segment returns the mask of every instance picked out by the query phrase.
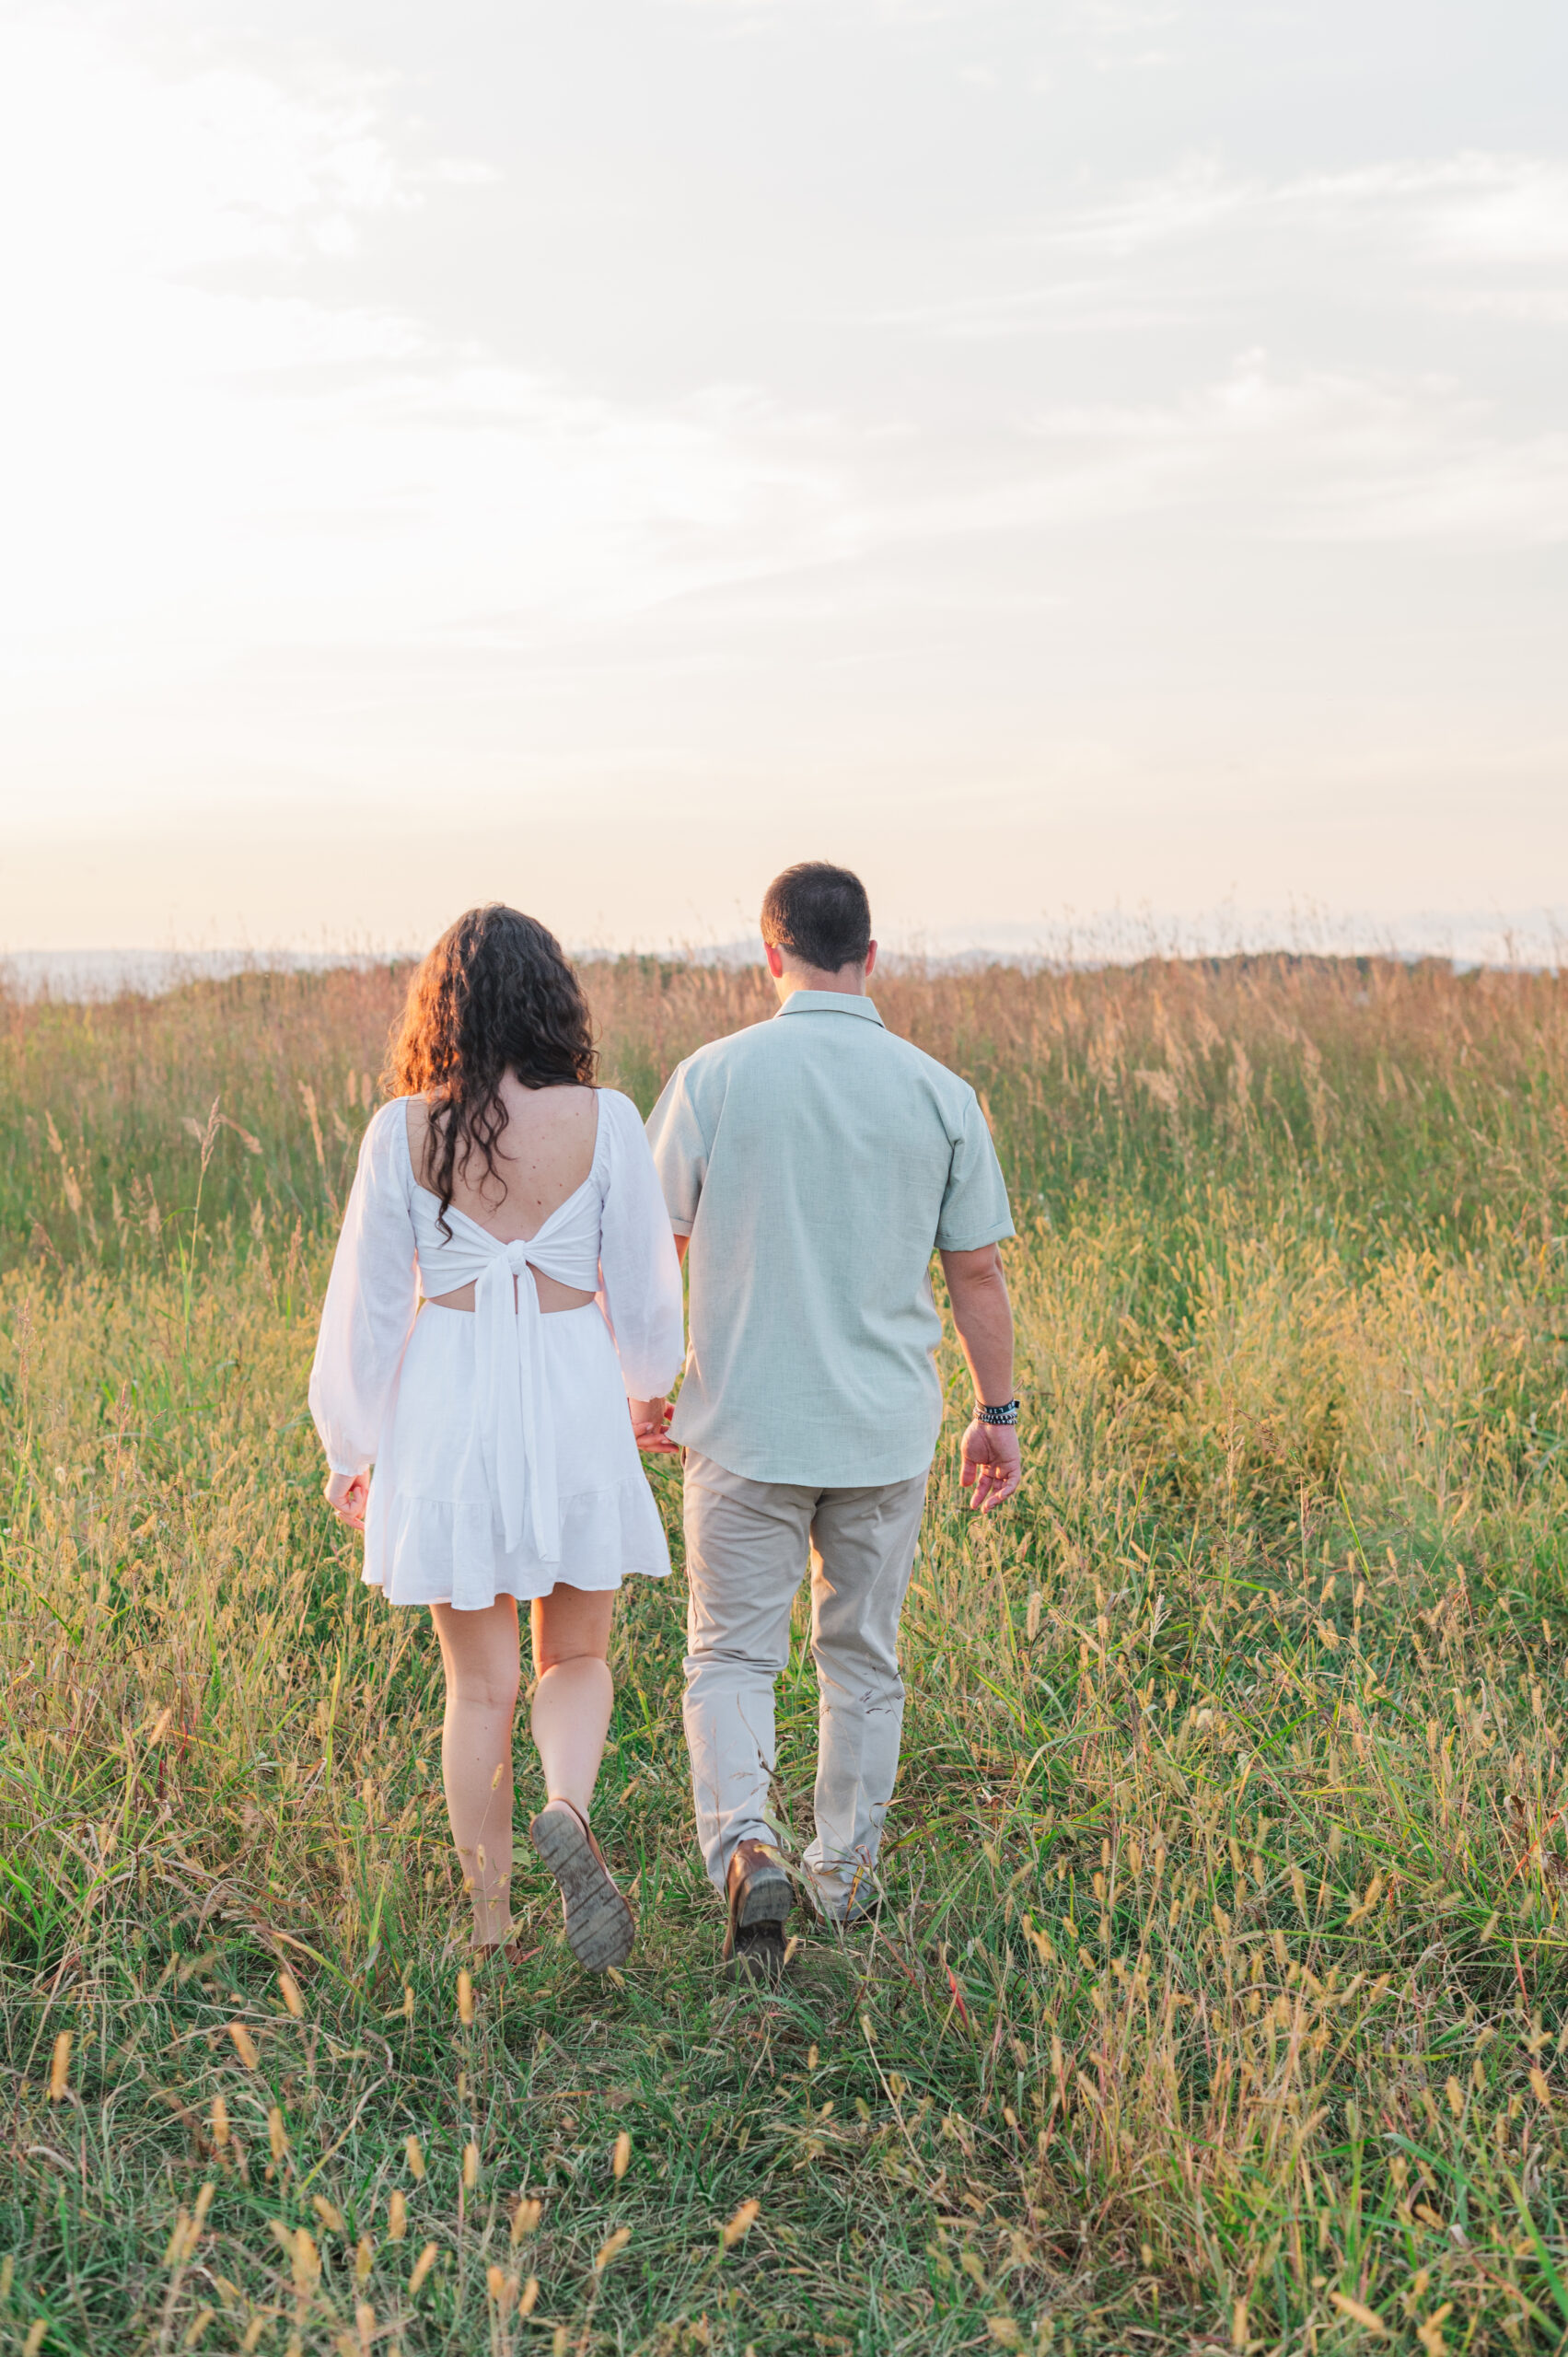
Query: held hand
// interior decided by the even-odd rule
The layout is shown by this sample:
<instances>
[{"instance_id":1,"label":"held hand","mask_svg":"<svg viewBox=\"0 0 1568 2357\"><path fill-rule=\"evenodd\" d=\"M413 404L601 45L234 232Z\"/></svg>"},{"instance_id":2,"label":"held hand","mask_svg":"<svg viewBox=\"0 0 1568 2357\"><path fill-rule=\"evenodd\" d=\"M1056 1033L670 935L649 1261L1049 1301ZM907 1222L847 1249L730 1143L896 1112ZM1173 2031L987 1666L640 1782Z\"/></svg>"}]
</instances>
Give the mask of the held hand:
<instances>
[{"instance_id":1,"label":"held hand","mask_svg":"<svg viewBox=\"0 0 1568 2357\"><path fill-rule=\"evenodd\" d=\"M355 1530L363 1532L368 1496L369 1472L361 1471L352 1474L334 1472L330 1474L324 1487L324 1493L329 1505L341 1521Z\"/></svg>"},{"instance_id":2,"label":"held hand","mask_svg":"<svg viewBox=\"0 0 1568 2357\"><path fill-rule=\"evenodd\" d=\"M961 1485L972 1490L971 1510L989 1511L1016 1492L1023 1479L1018 1433L1015 1427L990 1425L976 1422L971 1422L963 1435Z\"/></svg>"},{"instance_id":3,"label":"held hand","mask_svg":"<svg viewBox=\"0 0 1568 2357\"><path fill-rule=\"evenodd\" d=\"M674 1411L666 1399L660 1398L648 1400L629 1399L628 1403L638 1448L645 1453L678 1454L678 1445L668 1437L668 1427Z\"/></svg>"}]
</instances>

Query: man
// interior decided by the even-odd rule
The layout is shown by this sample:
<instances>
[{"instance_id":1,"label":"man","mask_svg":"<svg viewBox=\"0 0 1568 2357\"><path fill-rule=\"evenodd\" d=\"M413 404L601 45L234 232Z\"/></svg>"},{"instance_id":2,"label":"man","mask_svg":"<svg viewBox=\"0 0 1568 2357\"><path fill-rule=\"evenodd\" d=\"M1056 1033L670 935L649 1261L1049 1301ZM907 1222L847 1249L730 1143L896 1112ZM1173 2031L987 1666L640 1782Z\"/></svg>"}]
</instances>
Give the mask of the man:
<instances>
[{"instance_id":1,"label":"man","mask_svg":"<svg viewBox=\"0 0 1568 2357\"><path fill-rule=\"evenodd\" d=\"M782 1006L776 1018L701 1049L673 1074L647 1125L679 1250L690 1261L690 1347L670 1435L684 1447L684 1509L690 1599L684 1713L700 1842L708 1872L728 1904L725 1956L765 1976L781 1968L792 1892L766 1817L774 1757L773 1682L787 1663L792 1603L809 1560L820 1723L814 1838L803 1859L808 1889L822 1913L842 1922L862 1912L896 1775L903 1703L896 1640L944 1405L933 1354L942 1333L930 1286L930 1255L938 1250L978 1404L963 1440L962 1481L987 1510L1012 1494L1020 1480L1011 1309L997 1244L1015 1231L989 1130L970 1086L886 1028L866 992L877 953L865 887L849 870L814 862L788 868L768 888L761 920L766 956Z\"/></svg>"}]
</instances>

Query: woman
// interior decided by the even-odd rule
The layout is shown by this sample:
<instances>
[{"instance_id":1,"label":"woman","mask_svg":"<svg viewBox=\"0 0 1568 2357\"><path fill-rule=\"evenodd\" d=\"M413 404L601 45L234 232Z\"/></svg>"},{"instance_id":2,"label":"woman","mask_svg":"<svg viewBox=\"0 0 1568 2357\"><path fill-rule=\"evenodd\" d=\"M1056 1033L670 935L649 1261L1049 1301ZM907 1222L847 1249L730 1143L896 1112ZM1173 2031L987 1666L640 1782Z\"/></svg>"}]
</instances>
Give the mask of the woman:
<instances>
[{"instance_id":1,"label":"woman","mask_svg":"<svg viewBox=\"0 0 1568 2357\"><path fill-rule=\"evenodd\" d=\"M615 1593L624 1573L668 1574L665 1533L636 1452L665 1447L666 1398L682 1356L680 1278L669 1223L635 1106L596 1084L588 1006L555 938L532 918L494 904L462 915L417 970L388 1064L389 1101L368 1124L324 1304L308 1399L331 1469L325 1494L340 1518L365 1533L365 1578L394 1604L431 1608L447 1678L442 1767L451 1829L473 1905L476 1948L491 1954L507 1940L512 1851L511 1729L518 1683L518 1600L529 1602L537 1682L531 1719L547 1794L530 1836L563 1892L567 1940L583 1966L598 1971L625 1959L635 1926L588 1827L614 1692L606 1657Z\"/></svg>"}]
</instances>

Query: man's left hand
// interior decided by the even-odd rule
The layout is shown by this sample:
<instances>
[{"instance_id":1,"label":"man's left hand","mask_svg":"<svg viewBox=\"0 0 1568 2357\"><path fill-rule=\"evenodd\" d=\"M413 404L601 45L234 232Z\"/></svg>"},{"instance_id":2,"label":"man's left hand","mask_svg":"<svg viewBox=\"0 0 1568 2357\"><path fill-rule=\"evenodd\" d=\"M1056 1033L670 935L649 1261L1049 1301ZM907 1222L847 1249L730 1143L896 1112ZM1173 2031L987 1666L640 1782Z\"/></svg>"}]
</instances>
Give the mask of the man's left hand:
<instances>
[{"instance_id":1,"label":"man's left hand","mask_svg":"<svg viewBox=\"0 0 1568 2357\"><path fill-rule=\"evenodd\" d=\"M970 1507L987 1512L1012 1495L1021 1484L1022 1471L1018 1433L1015 1427L985 1424L977 1421L970 1423L963 1435L961 1485L972 1491Z\"/></svg>"}]
</instances>

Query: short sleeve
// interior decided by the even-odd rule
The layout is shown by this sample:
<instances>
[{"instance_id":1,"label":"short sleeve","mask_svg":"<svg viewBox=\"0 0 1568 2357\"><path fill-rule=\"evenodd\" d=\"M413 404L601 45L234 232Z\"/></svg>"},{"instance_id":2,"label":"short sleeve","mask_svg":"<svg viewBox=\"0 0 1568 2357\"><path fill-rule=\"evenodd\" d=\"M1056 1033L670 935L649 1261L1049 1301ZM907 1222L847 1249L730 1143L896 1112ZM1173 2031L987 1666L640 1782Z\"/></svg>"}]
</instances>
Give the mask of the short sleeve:
<instances>
[{"instance_id":1,"label":"short sleeve","mask_svg":"<svg viewBox=\"0 0 1568 2357\"><path fill-rule=\"evenodd\" d=\"M970 1251L1015 1234L1004 1179L985 1116L971 1091L965 1105L963 1128L953 1145L935 1241L938 1250Z\"/></svg>"},{"instance_id":2,"label":"short sleeve","mask_svg":"<svg viewBox=\"0 0 1568 2357\"><path fill-rule=\"evenodd\" d=\"M706 1171L709 1147L692 1098L690 1066L682 1063L671 1076L647 1121L647 1137L671 1227L677 1235L689 1236L692 1230Z\"/></svg>"},{"instance_id":3,"label":"short sleeve","mask_svg":"<svg viewBox=\"0 0 1568 2357\"><path fill-rule=\"evenodd\" d=\"M682 1284L669 1219L636 1106L614 1091L600 1091L599 1116L607 1130L606 1183L601 1207L600 1302L613 1337L628 1397L642 1399L665 1396L679 1373L684 1353Z\"/></svg>"},{"instance_id":4,"label":"short sleeve","mask_svg":"<svg viewBox=\"0 0 1568 2357\"><path fill-rule=\"evenodd\" d=\"M324 1300L308 1393L310 1410L331 1469L343 1474L362 1471L373 1463L418 1303L417 1258L406 1180L406 1100L395 1099L378 1111L366 1132Z\"/></svg>"}]
</instances>

